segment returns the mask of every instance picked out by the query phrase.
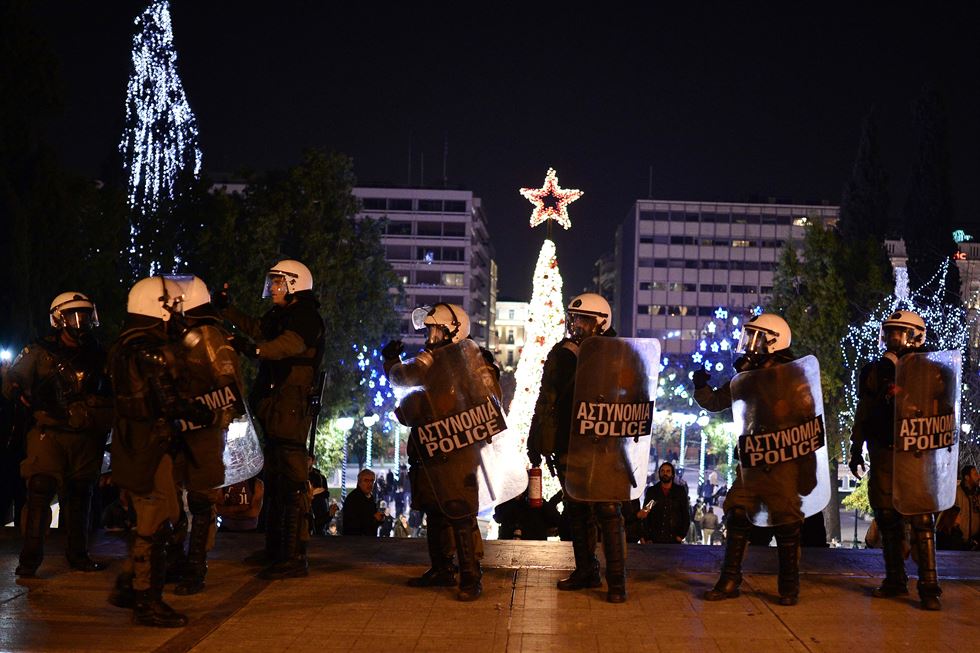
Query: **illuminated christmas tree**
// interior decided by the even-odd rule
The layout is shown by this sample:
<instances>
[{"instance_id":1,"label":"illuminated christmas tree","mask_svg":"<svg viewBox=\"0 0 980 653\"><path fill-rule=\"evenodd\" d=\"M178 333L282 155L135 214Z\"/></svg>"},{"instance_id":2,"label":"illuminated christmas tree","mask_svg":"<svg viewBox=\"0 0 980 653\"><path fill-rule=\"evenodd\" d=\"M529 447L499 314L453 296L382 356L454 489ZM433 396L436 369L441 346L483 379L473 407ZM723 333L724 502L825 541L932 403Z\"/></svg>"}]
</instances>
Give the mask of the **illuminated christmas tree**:
<instances>
[{"instance_id":1,"label":"illuminated christmas tree","mask_svg":"<svg viewBox=\"0 0 980 653\"><path fill-rule=\"evenodd\" d=\"M963 363L968 364L969 326L967 316L962 306L946 302L947 275L950 269L950 259L946 259L934 276L921 287L914 290L909 290L907 269L901 268L896 269L896 289L893 295L884 299L872 312L864 323L851 326L841 343L848 377L845 387L845 403L840 415L840 423L848 431L853 423L858 401L859 376L864 365L881 357L880 336L881 323L895 310L910 310L920 314L927 326L926 348L932 350L961 350ZM961 412L962 421L966 426L961 441L975 445L977 437L978 408L976 404L976 394L970 384L970 375L964 373ZM842 447L841 456L846 459L848 452Z\"/></svg>"},{"instance_id":2,"label":"illuminated christmas tree","mask_svg":"<svg viewBox=\"0 0 980 653\"><path fill-rule=\"evenodd\" d=\"M550 238L550 226L552 219L568 230L571 225L566 206L584 194L580 190L559 188L555 170L549 168L544 185L540 189L522 188L519 192L535 206L530 221L531 228L547 221L549 233L541 248L533 276L533 287L524 347L515 374L516 389L508 417L508 426L520 434L522 446L526 441L535 405L539 392L544 363L550 349L563 338L565 330L564 305L562 295L562 280L558 266L555 244Z\"/></svg>"},{"instance_id":3,"label":"illuminated christmas tree","mask_svg":"<svg viewBox=\"0 0 980 653\"><path fill-rule=\"evenodd\" d=\"M177 71L169 4L166 0L152 0L147 8L135 20L136 29L132 44L132 67L127 88L126 109L126 125L119 146L128 183L128 199L132 214L129 258L134 275L138 277L159 272L161 263L171 259L178 268L181 262L179 247L182 241L181 234L167 233L167 203L176 197L179 180L200 175L202 153L199 147L196 120L190 108Z\"/></svg>"}]
</instances>

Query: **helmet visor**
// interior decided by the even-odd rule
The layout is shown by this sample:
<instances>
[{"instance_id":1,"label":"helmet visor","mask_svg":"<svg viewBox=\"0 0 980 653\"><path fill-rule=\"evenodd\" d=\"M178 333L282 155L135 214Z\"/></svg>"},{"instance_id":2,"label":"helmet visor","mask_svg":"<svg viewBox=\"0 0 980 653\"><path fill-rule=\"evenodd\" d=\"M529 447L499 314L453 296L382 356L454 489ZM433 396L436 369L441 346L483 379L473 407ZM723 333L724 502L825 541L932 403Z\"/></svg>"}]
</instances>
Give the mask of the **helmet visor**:
<instances>
[{"instance_id":1,"label":"helmet visor","mask_svg":"<svg viewBox=\"0 0 980 653\"><path fill-rule=\"evenodd\" d=\"M98 315L94 305L90 308L71 308L60 312L57 320L59 328L67 328L78 332L91 330L99 325Z\"/></svg>"},{"instance_id":2,"label":"helmet visor","mask_svg":"<svg viewBox=\"0 0 980 653\"><path fill-rule=\"evenodd\" d=\"M413 328L417 331L425 328L425 320L432 311L432 307L428 306L423 306L413 310L411 317Z\"/></svg>"},{"instance_id":3,"label":"helmet visor","mask_svg":"<svg viewBox=\"0 0 980 653\"><path fill-rule=\"evenodd\" d=\"M264 286L262 297L266 299L276 295L288 293L288 285L286 276L280 273L271 272L267 275Z\"/></svg>"},{"instance_id":4,"label":"helmet visor","mask_svg":"<svg viewBox=\"0 0 980 653\"><path fill-rule=\"evenodd\" d=\"M574 312L568 312L566 315L566 327L568 335L574 339L587 337L595 334L598 326L597 318L595 316Z\"/></svg>"},{"instance_id":5,"label":"helmet visor","mask_svg":"<svg viewBox=\"0 0 980 653\"><path fill-rule=\"evenodd\" d=\"M766 331L747 326L743 330L736 349L736 353L747 354L769 354L770 338L772 334Z\"/></svg>"},{"instance_id":6,"label":"helmet visor","mask_svg":"<svg viewBox=\"0 0 980 653\"><path fill-rule=\"evenodd\" d=\"M899 351L915 347L917 345L915 337L915 332L913 328L895 325L883 326L880 332L880 345L882 349L894 351Z\"/></svg>"}]
</instances>

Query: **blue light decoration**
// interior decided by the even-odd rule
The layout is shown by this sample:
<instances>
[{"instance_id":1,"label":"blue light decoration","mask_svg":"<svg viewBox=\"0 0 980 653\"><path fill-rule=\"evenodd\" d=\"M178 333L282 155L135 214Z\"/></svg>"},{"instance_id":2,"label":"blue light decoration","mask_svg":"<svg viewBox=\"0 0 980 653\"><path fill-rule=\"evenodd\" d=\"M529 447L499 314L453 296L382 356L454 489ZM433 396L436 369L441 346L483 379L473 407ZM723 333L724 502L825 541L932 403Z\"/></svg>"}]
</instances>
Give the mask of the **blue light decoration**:
<instances>
[{"instance_id":1,"label":"blue light decoration","mask_svg":"<svg viewBox=\"0 0 980 653\"><path fill-rule=\"evenodd\" d=\"M152 0L134 22L136 29L132 42L131 67L126 96L126 124L119 146L127 179L128 203L133 213L130 229L129 263L136 277L160 273L163 255L154 248L166 220L166 215L158 215L175 196L179 178L189 172L198 179L203 156L199 145L196 119L189 105L177 70L169 3L165 0ZM181 252L168 253L179 267Z\"/></svg>"}]
</instances>

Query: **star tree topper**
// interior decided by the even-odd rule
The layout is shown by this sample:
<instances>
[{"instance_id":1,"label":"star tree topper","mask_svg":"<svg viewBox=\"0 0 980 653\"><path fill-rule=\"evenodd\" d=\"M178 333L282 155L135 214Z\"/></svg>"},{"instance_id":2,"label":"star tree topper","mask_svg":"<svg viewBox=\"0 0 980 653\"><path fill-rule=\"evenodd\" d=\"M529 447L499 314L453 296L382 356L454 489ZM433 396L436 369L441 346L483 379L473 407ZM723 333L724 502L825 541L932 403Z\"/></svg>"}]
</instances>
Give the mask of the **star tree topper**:
<instances>
[{"instance_id":1,"label":"star tree topper","mask_svg":"<svg viewBox=\"0 0 980 653\"><path fill-rule=\"evenodd\" d=\"M530 220L530 226L534 227L550 219L554 220L566 230L570 228L571 224L567 209L567 205L583 196L583 191L576 189L562 189L558 184L557 173L553 168L549 168L543 185L540 189L532 188L521 188L519 193L534 205Z\"/></svg>"}]
</instances>

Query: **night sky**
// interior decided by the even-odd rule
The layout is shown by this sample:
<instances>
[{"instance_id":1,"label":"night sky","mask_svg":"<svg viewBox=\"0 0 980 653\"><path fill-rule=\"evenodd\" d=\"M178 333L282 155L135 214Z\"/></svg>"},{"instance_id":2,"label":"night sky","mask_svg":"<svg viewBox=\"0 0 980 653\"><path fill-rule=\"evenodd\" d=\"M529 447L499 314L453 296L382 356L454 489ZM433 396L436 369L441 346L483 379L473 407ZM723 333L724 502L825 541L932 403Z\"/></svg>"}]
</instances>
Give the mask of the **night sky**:
<instances>
[{"instance_id":1,"label":"night sky","mask_svg":"<svg viewBox=\"0 0 980 653\"><path fill-rule=\"evenodd\" d=\"M892 214L900 215L914 150L910 105L927 81L938 83L945 93L950 125L955 222L968 226L980 223L976 180L980 178L980 41L969 3L933 3L876 10L815 3L810 14L798 2L746 9L726 3L677 12L600 2L581 12L568 3L549 3L554 11L521 5L458 3L250 3L177 0L171 4L179 69L200 129L205 169L213 177L294 164L308 146L351 154L361 184L407 184L411 141L413 185L420 183L422 155L426 185L442 184L444 142L448 139L448 184L470 188L483 199L500 269L501 295L529 299L532 269L545 229L527 227L530 205L516 192L520 186L540 186L549 165L557 169L561 185L586 191L571 207L572 231L555 235L567 296L587 285L595 258L613 248L614 233L635 199L647 197L651 166L654 198L685 200L766 200L838 203L856 151L861 122L871 106L877 106L882 152L893 187ZM60 60L66 110L53 133L65 164L79 172L98 177L111 157L122 128L133 19L143 5L135 2L44 3L37 8L43 29Z\"/></svg>"}]
</instances>

